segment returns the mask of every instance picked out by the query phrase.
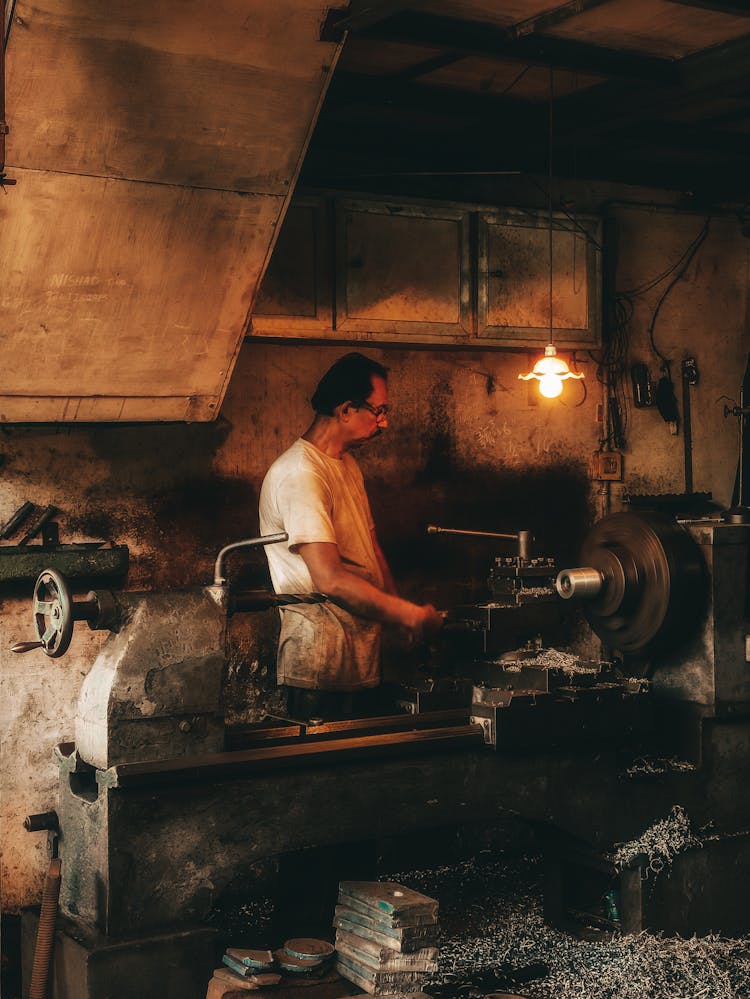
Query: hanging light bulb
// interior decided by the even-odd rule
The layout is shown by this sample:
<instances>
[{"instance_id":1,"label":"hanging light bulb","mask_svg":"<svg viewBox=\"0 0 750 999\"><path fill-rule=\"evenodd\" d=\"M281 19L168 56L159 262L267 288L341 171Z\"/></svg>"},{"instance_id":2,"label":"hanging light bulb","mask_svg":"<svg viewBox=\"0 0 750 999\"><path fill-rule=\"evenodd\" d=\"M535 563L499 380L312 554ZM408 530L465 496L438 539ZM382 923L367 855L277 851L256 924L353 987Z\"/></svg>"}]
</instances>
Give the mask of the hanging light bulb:
<instances>
[{"instance_id":1,"label":"hanging light bulb","mask_svg":"<svg viewBox=\"0 0 750 999\"><path fill-rule=\"evenodd\" d=\"M565 361L558 357L555 346L550 342L546 347L544 356L536 362L532 371L527 374L518 374L519 380L528 381L534 379L538 379L540 393L547 398L556 398L561 394L564 381L572 378L579 380L584 377L583 373L572 372Z\"/></svg>"},{"instance_id":2,"label":"hanging light bulb","mask_svg":"<svg viewBox=\"0 0 750 999\"><path fill-rule=\"evenodd\" d=\"M548 247L549 281L548 291L549 299L549 340L543 357L536 362L532 371L526 374L519 374L518 379L526 381L538 378L540 394L547 398L557 398L562 393L564 381L571 378L579 380L584 378L585 374L571 371L565 361L558 357L553 341L553 229L552 206L552 125L553 71L550 67L549 90L549 111L548 200Z\"/></svg>"}]
</instances>

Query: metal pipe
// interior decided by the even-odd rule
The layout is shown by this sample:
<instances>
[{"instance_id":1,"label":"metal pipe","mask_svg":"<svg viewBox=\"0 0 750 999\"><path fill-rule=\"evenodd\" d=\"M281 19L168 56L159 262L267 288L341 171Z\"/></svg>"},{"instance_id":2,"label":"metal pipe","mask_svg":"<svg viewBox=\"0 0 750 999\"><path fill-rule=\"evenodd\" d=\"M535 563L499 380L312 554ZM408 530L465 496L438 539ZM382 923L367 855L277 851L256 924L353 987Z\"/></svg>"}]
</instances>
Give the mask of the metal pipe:
<instances>
[{"instance_id":1,"label":"metal pipe","mask_svg":"<svg viewBox=\"0 0 750 999\"><path fill-rule=\"evenodd\" d=\"M232 550L244 547L252 548L271 544L284 542L288 540L288 533L281 533L242 540L228 545L221 549L215 561L214 574L214 586L225 586L226 580L223 574L223 561L225 556Z\"/></svg>"}]
</instances>

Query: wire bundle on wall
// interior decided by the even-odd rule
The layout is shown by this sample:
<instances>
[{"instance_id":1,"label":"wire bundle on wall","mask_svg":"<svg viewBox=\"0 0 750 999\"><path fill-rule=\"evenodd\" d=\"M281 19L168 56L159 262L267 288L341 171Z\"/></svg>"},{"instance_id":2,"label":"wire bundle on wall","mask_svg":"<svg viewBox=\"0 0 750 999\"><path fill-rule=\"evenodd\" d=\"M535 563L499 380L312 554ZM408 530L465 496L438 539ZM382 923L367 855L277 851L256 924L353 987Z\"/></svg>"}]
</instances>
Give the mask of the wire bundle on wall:
<instances>
[{"instance_id":1,"label":"wire bundle on wall","mask_svg":"<svg viewBox=\"0 0 750 999\"><path fill-rule=\"evenodd\" d=\"M649 345L660 362L661 377L656 394L656 405L665 420L677 422L678 413L671 372L672 362L657 345L655 334L656 323L661 310L672 289L682 279L708 234L711 218L705 220L700 231L682 252L678 259L662 272L636 287L604 295L604 326L603 349L599 358L589 352L599 369L597 376L607 395L609 416L601 444L603 448L623 448L626 442L629 407L626 385L631 326L637 300L642 298L664 281L671 278L659 297L653 309L647 332Z\"/></svg>"}]
</instances>

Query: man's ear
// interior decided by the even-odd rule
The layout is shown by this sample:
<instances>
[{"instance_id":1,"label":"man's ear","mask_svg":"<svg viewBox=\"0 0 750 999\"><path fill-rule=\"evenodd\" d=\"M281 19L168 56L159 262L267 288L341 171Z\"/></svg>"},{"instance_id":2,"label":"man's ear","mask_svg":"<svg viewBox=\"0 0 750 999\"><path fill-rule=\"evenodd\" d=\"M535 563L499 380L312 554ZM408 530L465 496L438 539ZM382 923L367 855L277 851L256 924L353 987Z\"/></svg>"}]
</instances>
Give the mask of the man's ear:
<instances>
[{"instance_id":1,"label":"man's ear","mask_svg":"<svg viewBox=\"0 0 750 999\"><path fill-rule=\"evenodd\" d=\"M344 420L348 420L352 409L354 408L352 400L346 400L337 407L336 407L339 411L340 415Z\"/></svg>"}]
</instances>

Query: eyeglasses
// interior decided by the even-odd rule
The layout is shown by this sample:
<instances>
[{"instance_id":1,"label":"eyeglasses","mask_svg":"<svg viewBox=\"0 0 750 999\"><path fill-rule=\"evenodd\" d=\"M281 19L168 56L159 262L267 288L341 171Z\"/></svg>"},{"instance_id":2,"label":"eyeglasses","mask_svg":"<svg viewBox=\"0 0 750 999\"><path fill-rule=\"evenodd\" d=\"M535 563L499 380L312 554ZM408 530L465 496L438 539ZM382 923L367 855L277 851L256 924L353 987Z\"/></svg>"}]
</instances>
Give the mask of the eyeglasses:
<instances>
[{"instance_id":1,"label":"eyeglasses","mask_svg":"<svg viewBox=\"0 0 750 999\"><path fill-rule=\"evenodd\" d=\"M373 407L368 401L363 401L354 407L358 409L365 408L375 417L376 421L383 417L387 417L389 412L389 407L386 403L377 407Z\"/></svg>"}]
</instances>

